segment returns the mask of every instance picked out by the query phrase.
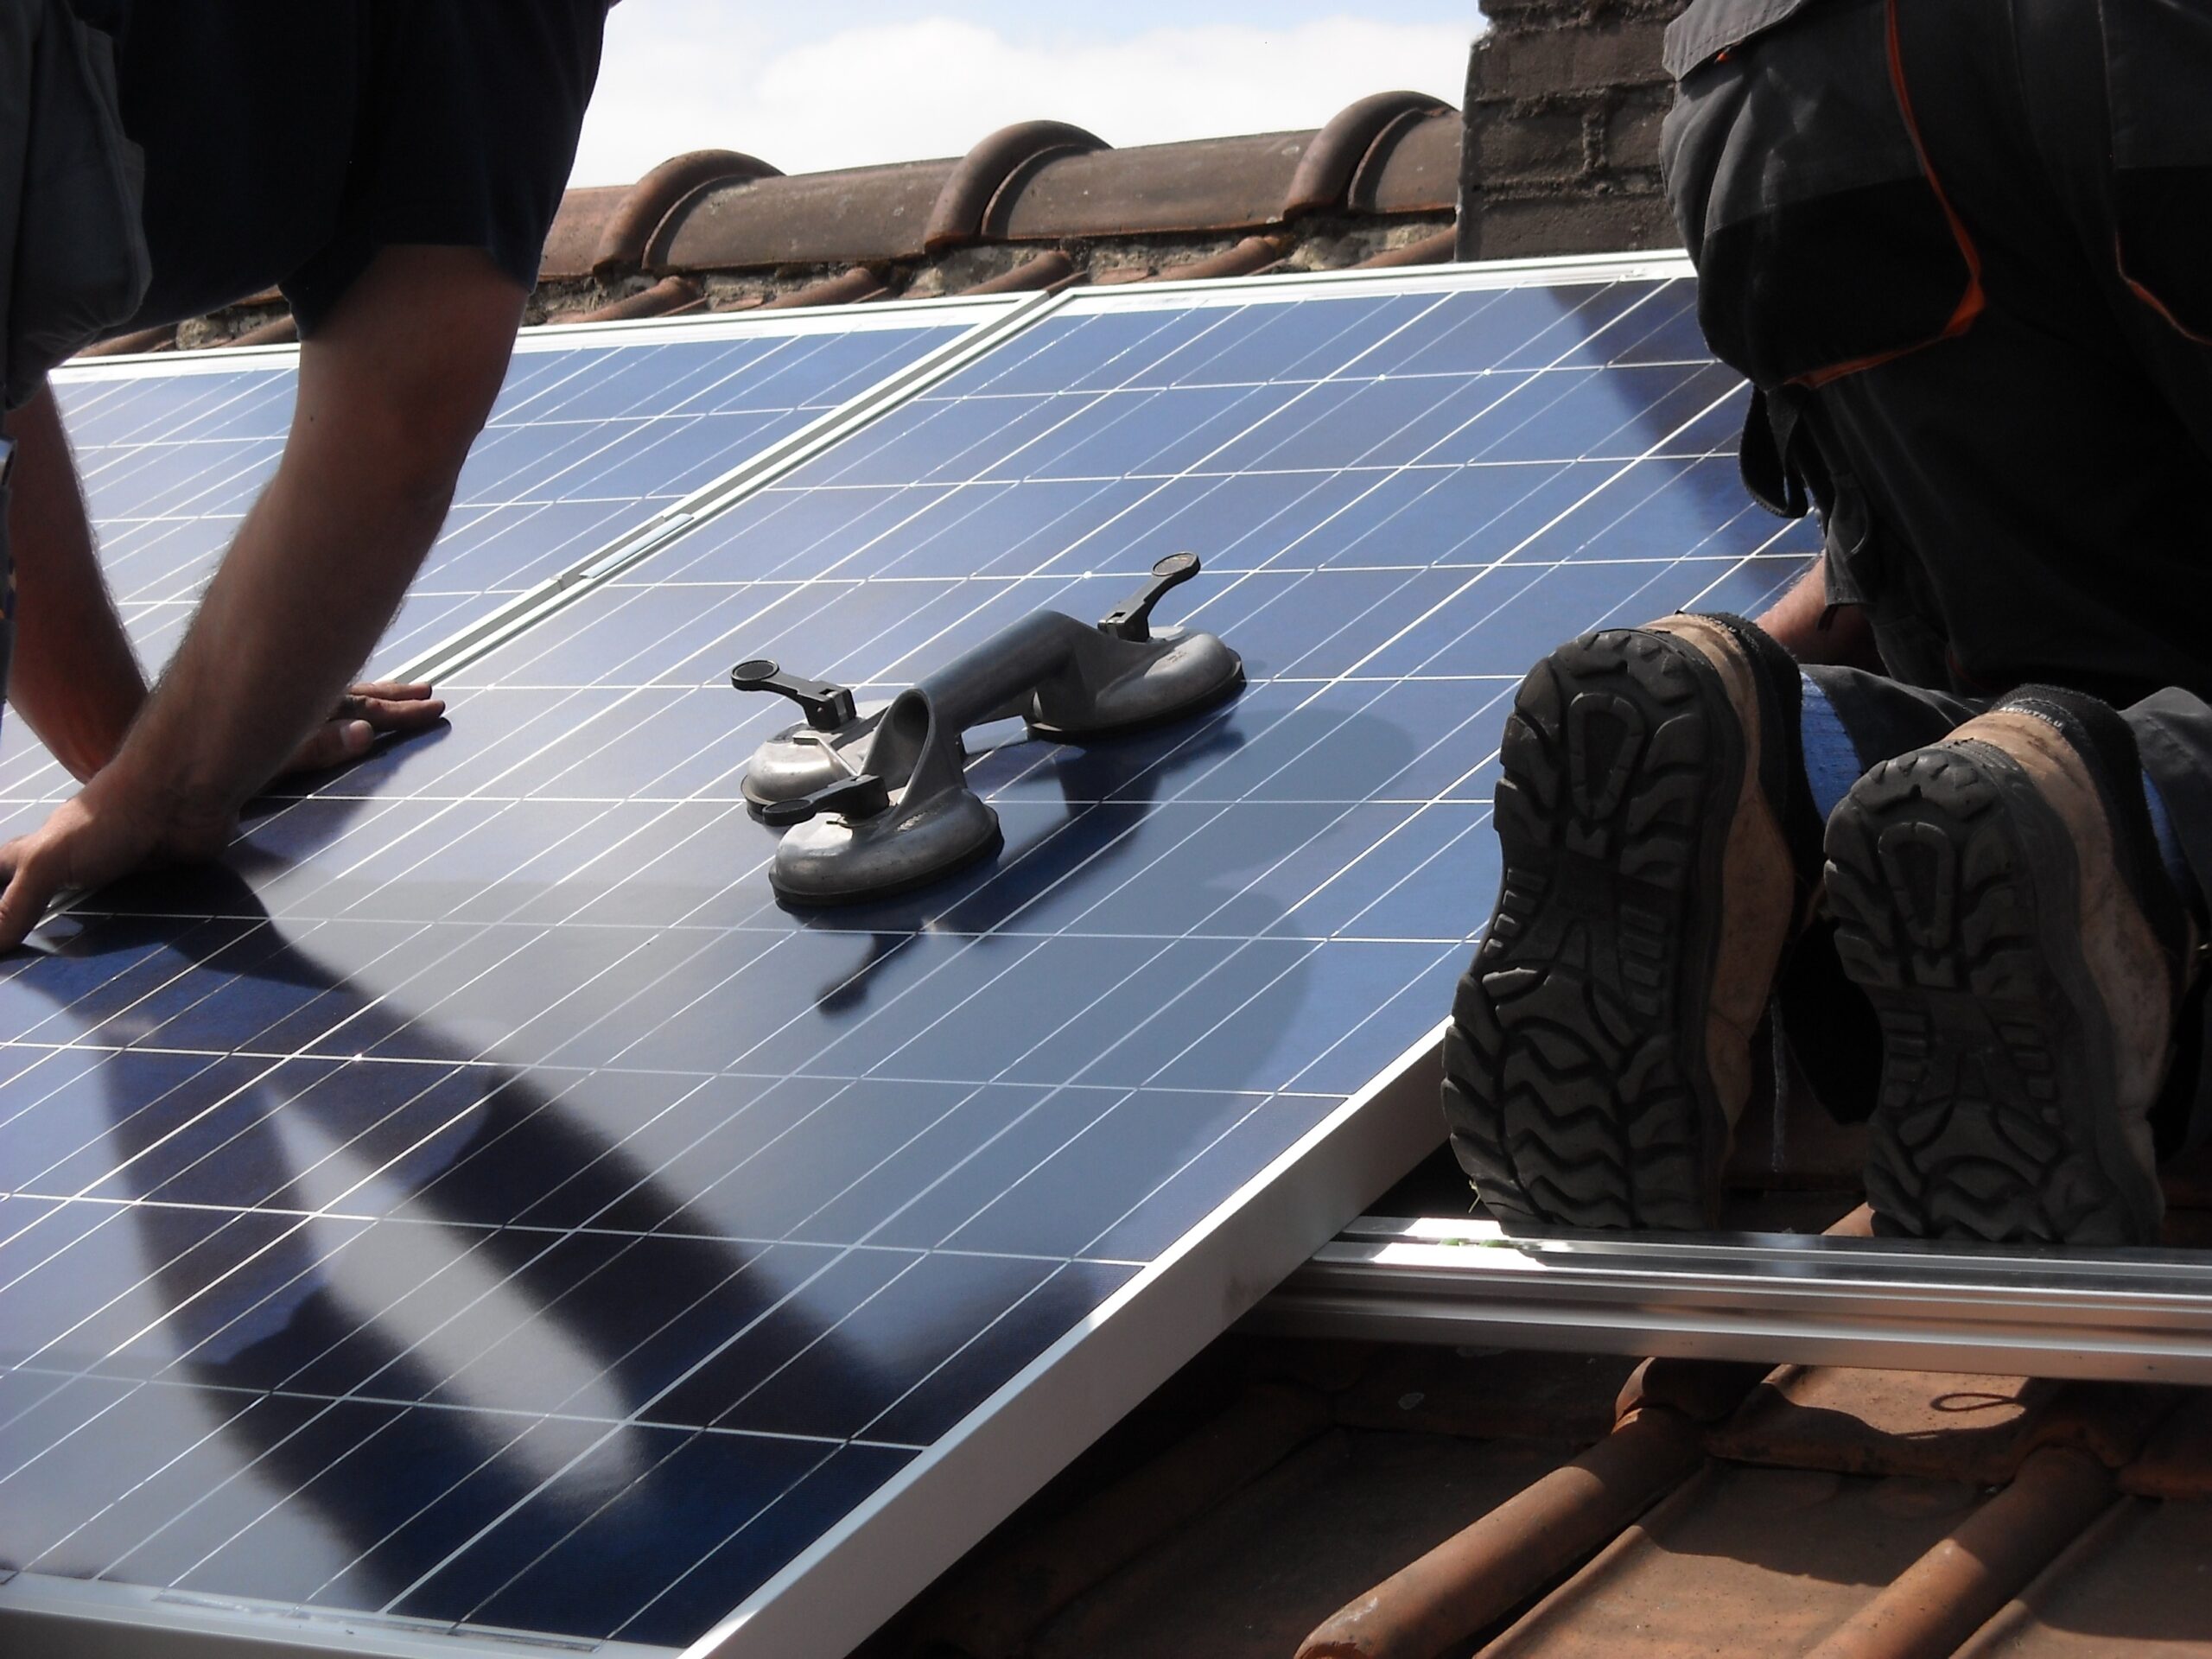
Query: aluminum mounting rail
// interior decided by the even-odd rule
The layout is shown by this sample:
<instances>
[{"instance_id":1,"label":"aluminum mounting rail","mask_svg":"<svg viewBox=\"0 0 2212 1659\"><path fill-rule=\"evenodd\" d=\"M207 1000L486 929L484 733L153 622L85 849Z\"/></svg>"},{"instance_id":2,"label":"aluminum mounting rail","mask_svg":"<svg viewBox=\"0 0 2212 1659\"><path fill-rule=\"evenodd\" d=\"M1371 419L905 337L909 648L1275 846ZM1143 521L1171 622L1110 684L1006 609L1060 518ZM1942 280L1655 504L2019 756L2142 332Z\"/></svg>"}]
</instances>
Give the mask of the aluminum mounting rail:
<instances>
[{"instance_id":1,"label":"aluminum mounting rail","mask_svg":"<svg viewBox=\"0 0 2212 1659\"><path fill-rule=\"evenodd\" d=\"M2212 1254L2146 1249L2068 1250L1778 1234L1637 1235L1515 1231L1483 1220L1366 1218L1354 1224L1257 1306L1240 1327L1257 1333L2053 1376L2212 1383Z\"/></svg>"}]
</instances>

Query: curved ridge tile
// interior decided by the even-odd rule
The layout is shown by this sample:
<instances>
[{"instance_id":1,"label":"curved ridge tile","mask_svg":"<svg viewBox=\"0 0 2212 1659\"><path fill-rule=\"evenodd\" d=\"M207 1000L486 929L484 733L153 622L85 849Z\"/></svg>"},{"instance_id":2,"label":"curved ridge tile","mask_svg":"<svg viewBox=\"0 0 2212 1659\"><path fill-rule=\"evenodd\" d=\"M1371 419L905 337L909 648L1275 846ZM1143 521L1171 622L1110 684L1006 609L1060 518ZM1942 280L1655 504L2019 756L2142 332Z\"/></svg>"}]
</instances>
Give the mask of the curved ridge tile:
<instances>
[{"instance_id":1,"label":"curved ridge tile","mask_svg":"<svg viewBox=\"0 0 2212 1659\"><path fill-rule=\"evenodd\" d=\"M613 268L638 268L648 263L648 250L657 232L688 198L710 186L783 176L780 169L749 154L710 148L683 153L662 162L627 189L605 219L594 253L592 270L595 274Z\"/></svg>"},{"instance_id":2,"label":"curved ridge tile","mask_svg":"<svg viewBox=\"0 0 2212 1659\"><path fill-rule=\"evenodd\" d=\"M1369 95L1344 108L1313 135L1300 157L1280 209L1283 218L1344 207L1355 175L1379 141L1390 132L1440 115L1455 114L1450 105L1430 95L1409 91L1394 91Z\"/></svg>"},{"instance_id":3,"label":"curved ridge tile","mask_svg":"<svg viewBox=\"0 0 2212 1659\"><path fill-rule=\"evenodd\" d=\"M995 200L1024 175L1055 158L1110 149L1106 142L1083 128L1053 120L1031 120L1002 127L979 142L960 161L945 181L933 205L924 240L925 251L932 253L966 245L982 238Z\"/></svg>"}]
</instances>

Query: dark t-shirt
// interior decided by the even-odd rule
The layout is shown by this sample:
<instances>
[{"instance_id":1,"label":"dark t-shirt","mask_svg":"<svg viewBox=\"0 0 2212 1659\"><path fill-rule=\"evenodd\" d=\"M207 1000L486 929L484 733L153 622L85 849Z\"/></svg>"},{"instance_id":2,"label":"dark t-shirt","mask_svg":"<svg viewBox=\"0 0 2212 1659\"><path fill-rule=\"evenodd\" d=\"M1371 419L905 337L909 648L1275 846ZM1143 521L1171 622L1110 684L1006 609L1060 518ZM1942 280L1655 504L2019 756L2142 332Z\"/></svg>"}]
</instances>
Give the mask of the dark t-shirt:
<instances>
[{"instance_id":1,"label":"dark t-shirt","mask_svg":"<svg viewBox=\"0 0 2212 1659\"><path fill-rule=\"evenodd\" d=\"M516 281L531 285L569 169L598 65L607 0L74 0L81 14L115 35L124 125L145 154L144 216L153 283L133 327L181 321L276 285L291 303L302 333L310 334L380 247L409 244L481 247Z\"/></svg>"}]
</instances>

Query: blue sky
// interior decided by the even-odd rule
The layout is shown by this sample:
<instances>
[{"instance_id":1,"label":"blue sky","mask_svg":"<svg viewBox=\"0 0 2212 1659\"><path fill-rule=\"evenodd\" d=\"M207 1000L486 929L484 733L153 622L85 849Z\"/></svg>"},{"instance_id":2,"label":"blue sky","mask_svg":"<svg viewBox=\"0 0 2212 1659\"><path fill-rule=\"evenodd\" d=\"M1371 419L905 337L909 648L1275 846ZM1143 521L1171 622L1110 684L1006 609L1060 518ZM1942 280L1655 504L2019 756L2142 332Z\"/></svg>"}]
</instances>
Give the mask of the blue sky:
<instances>
[{"instance_id":1,"label":"blue sky","mask_svg":"<svg viewBox=\"0 0 2212 1659\"><path fill-rule=\"evenodd\" d=\"M1364 93L1406 86L1458 100L1479 13L1467 0L1376 0L1357 8L1325 0L1122 1L1078 7L982 0L931 6L926 0L849 0L813 8L746 0L628 0L610 13L606 60L574 175L576 184L627 182L670 154L709 145L752 151L791 173L957 154L1000 124L1038 116L1073 121L1121 145L1315 124Z\"/></svg>"}]
</instances>

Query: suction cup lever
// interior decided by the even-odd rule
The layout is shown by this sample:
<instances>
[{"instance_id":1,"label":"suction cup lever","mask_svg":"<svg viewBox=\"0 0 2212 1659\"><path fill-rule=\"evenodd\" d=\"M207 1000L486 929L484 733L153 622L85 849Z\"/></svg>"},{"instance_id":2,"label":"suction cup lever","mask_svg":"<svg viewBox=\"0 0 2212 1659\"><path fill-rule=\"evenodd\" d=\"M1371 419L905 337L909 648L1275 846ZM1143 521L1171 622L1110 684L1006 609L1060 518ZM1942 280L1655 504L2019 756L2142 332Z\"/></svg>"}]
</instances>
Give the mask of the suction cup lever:
<instances>
[{"instance_id":1,"label":"suction cup lever","mask_svg":"<svg viewBox=\"0 0 2212 1659\"><path fill-rule=\"evenodd\" d=\"M871 900L936 880L1001 844L997 814L968 782L963 733L1011 715L1024 718L1032 734L1063 742L1084 742L1192 714L1234 693L1243 679L1241 658L1215 634L1179 626L1152 634L1148 617L1163 595L1199 573L1200 559L1185 551L1159 561L1144 588L1093 626L1057 610L1043 609L1011 622L856 720L842 689L792 680L766 660L739 664L731 677L740 689L773 690L800 702L817 731L791 728L764 744L747 769L743 793L762 822L784 830L767 876L781 903L809 906Z\"/></svg>"},{"instance_id":2,"label":"suction cup lever","mask_svg":"<svg viewBox=\"0 0 2212 1659\"><path fill-rule=\"evenodd\" d=\"M1202 565L1197 554L1183 552L1163 556L1153 568L1151 581L1133 598L1108 613L1097 625L1099 632L1128 641L1140 644L1150 640L1149 619L1153 608L1168 592L1198 575Z\"/></svg>"},{"instance_id":3,"label":"suction cup lever","mask_svg":"<svg viewBox=\"0 0 2212 1659\"><path fill-rule=\"evenodd\" d=\"M817 731L832 732L851 723L857 715L853 696L848 689L830 683L810 680L785 673L774 659L760 658L741 662L734 667L729 675L734 688L741 691L769 691L788 697L798 704L809 726Z\"/></svg>"},{"instance_id":4,"label":"suction cup lever","mask_svg":"<svg viewBox=\"0 0 2212 1659\"><path fill-rule=\"evenodd\" d=\"M779 829L798 824L822 814L835 814L854 822L869 819L887 810L890 804L887 787L876 774L863 772L800 796L763 804L757 810L762 823Z\"/></svg>"}]
</instances>

